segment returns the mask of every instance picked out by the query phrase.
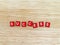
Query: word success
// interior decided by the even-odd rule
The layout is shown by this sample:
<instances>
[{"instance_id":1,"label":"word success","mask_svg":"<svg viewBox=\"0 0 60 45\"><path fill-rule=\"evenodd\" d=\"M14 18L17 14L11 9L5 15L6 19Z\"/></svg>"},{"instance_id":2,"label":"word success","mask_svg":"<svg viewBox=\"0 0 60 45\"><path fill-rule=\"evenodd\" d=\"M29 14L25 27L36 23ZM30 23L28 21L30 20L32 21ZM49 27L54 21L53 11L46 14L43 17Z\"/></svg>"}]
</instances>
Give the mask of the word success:
<instances>
[{"instance_id":1,"label":"word success","mask_svg":"<svg viewBox=\"0 0 60 45\"><path fill-rule=\"evenodd\" d=\"M45 27L50 28L51 23L50 22L46 22L42 21L38 22L28 21L29 22L24 21L20 22L22 21L10 21L10 27L15 27L13 26L22 27L28 27L26 26L36 28L41 27Z\"/></svg>"}]
</instances>

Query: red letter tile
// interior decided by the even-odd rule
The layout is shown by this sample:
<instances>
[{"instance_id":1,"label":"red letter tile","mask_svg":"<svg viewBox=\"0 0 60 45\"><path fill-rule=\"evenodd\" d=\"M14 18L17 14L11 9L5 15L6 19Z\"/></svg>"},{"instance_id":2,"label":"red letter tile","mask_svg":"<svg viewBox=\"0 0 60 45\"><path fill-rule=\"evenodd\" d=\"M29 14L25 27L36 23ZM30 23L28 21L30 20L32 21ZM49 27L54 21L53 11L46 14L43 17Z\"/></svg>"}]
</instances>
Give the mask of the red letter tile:
<instances>
[{"instance_id":1,"label":"red letter tile","mask_svg":"<svg viewBox=\"0 0 60 45\"><path fill-rule=\"evenodd\" d=\"M39 23L39 27L44 27L44 22L42 21L40 22Z\"/></svg>"},{"instance_id":2,"label":"red letter tile","mask_svg":"<svg viewBox=\"0 0 60 45\"><path fill-rule=\"evenodd\" d=\"M26 27L26 22L22 22L22 27Z\"/></svg>"},{"instance_id":3,"label":"red letter tile","mask_svg":"<svg viewBox=\"0 0 60 45\"><path fill-rule=\"evenodd\" d=\"M38 24L37 23L33 23L33 28L37 28L38 26Z\"/></svg>"},{"instance_id":4,"label":"red letter tile","mask_svg":"<svg viewBox=\"0 0 60 45\"><path fill-rule=\"evenodd\" d=\"M32 21L28 21L28 26L33 26L33 22Z\"/></svg>"},{"instance_id":5,"label":"red letter tile","mask_svg":"<svg viewBox=\"0 0 60 45\"><path fill-rule=\"evenodd\" d=\"M50 27L50 22L46 22L45 25L45 27Z\"/></svg>"},{"instance_id":6,"label":"red letter tile","mask_svg":"<svg viewBox=\"0 0 60 45\"><path fill-rule=\"evenodd\" d=\"M10 21L10 25L11 27L15 26L14 21Z\"/></svg>"},{"instance_id":7,"label":"red letter tile","mask_svg":"<svg viewBox=\"0 0 60 45\"><path fill-rule=\"evenodd\" d=\"M16 26L20 26L20 21L16 21Z\"/></svg>"}]
</instances>

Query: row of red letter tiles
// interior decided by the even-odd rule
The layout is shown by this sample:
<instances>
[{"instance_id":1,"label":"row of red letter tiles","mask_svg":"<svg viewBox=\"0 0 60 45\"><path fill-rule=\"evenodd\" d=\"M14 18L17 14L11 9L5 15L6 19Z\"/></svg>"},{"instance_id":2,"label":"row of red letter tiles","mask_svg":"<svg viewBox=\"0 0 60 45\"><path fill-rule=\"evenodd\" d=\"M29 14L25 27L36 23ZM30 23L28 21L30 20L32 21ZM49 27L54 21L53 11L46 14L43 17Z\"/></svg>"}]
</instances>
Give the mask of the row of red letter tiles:
<instances>
[{"instance_id":1,"label":"row of red letter tiles","mask_svg":"<svg viewBox=\"0 0 60 45\"><path fill-rule=\"evenodd\" d=\"M35 28L41 27L45 27L50 28L51 23L50 22L46 22L42 21L38 22L28 21L29 22L23 21L24 22L16 21L10 21L10 27L15 27L13 26L22 27L27 27L27 26Z\"/></svg>"}]
</instances>

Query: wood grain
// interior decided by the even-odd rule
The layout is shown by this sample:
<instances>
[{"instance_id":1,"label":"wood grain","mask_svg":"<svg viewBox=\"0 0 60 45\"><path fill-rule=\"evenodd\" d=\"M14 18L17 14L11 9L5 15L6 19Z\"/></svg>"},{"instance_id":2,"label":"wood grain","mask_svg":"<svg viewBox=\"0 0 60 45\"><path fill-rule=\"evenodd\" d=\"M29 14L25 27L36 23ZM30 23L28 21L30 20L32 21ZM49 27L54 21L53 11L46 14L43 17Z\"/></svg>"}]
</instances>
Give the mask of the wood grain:
<instances>
[{"instance_id":1,"label":"wood grain","mask_svg":"<svg viewBox=\"0 0 60 45\"><path fill-rule=\"evenodd\" d=\"M60 0L0 0L0 45L60 45ZM31 20L35 22L44 21L46 22L47 21L51 22L51 27L49 28L38 28L34 29L29 27L24 28L20 27L13 27L13 28L9 26L9 22L12 21L18 21L16 20L23 21L27 21Z\"/></svg>"}]
</instances>

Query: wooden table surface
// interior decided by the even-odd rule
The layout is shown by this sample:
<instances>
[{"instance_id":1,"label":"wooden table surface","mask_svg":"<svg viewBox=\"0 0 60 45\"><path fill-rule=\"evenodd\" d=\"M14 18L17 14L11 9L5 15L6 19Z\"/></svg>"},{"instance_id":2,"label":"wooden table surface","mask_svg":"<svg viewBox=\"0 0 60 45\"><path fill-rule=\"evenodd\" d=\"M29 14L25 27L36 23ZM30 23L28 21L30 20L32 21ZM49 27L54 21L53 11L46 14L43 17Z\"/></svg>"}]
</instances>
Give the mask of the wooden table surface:
<instances>
[{"instance_id":1,"label":"wooden table surface","mask_svg":"<svg viewBox=\"0 0 60 45\"><path fill-rule=\"evenodd\" d=\"M60 0L0 0L0 45L60 45ZM23 21L27 21L31 20L35 22L42 21L47 21L51 22L51 27L49 28L35 28L35 29L28 27L24 28L20 27L10 27L9 24L10 21L18 21L16 20Z\"/></svg>"}]
</instances>

